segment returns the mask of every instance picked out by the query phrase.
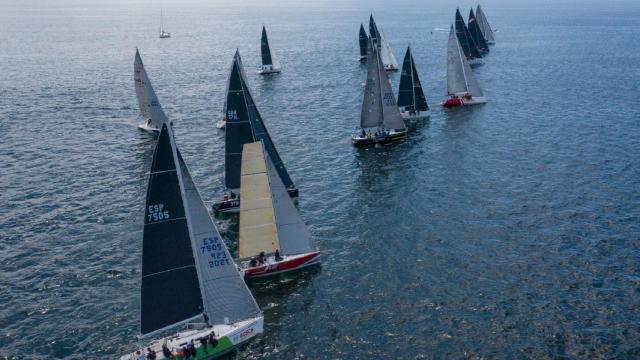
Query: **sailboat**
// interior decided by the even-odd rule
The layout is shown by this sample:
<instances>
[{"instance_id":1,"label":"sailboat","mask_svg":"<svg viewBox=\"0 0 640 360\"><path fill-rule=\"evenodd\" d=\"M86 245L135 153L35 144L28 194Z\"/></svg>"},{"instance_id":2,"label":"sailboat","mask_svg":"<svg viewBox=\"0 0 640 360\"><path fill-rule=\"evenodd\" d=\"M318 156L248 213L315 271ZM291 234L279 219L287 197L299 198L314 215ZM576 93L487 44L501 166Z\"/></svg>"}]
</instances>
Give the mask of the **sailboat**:
<instances>
[{"instance_id":1,"label":"sailboat","mask_svg":"<svg viewBox=\"0 0 640 360\"><path fill-rule=\"evenodd\" d=\"M443 106L450 108L459 106L485 103L486 99L473 73L460 44L452 24L449 36L447 51L447 91L450 98L440 104Z\"/></svg>"},{"instance_id":2,"label":"sailboat","mask_svg":"<svg viewBox=\"0 0 640 360\"><path fill-rule=\"evenodd\" d=\"M298 198L298 191L290 177L267 130L250 92L239 52L236 49L227 86L226 106L225 167L225 182L226 190L221 200L214 203L213 208L215 212L238 212L240 205L239 195L241 171L242 149L244 144L262 140L269 156L276 167L281 179L292 198Z\"/></svg>"},{"instance_id":3,"label":"sailboat","mask_svg":"<svg viewBox=\"0 0 640 360\"><path fill-rule=\"evenodd\" d=\"M146 121L138 126L141 129L150 132L159 132L159 131L163 123L169 123L167 118L159 102L143 64L137 47L134 62L134 81L137 99L142 117Z\"/></svg>"},{"instance_id":4,"label":"sailboat","mask_svg":"<svg viewBox=\"0 0 640 360\"><path fill-rule=\"evenodd\" d=\"M489 45L495 44L495 40L494 33L480 5L478 5L476 9L476 18L486 41Z\"/></svg>"},{"instance_id":5,"label":"sailboat","mask_svg":"<svg viewBox=\"0 0 640 360\"><path fill-rule=\"evenodd\" d=\"M365 30L363 26L363 24L361 24L359 32L359 39L360 57L359 61L363 62L366 60L367 54L367 35Z\"/></svg>"},{"instance_id":6,"label":"sailboat","mask_svg":"<svg viewBox=\"0 0 640 360\"><path fill-rule=\"evenodd\" d=\"M404 119L418 119L425 118L430 116L430 110L428 105L420 82L410 46L408 46L404 59L401 74L398 96L398 104L401 114Z\"/></svg>"},{"instance_id":7,"label":"sailboat","mask_svg":"<svg viewBox=\"0 0 640 360\"><path fill-rule=\"evenodd\" d=\"M147 192L143 236L141 300L141 331L144 337L157 336L179 328L184 329L172 335L155 340L140 350L144 355L146 347L158 353L158 359L167 359L162 355L163 345L174 354L192 342L198 359L214 359L233 350L250 339L263 332L263 315L247 287L205 206L175 143L172 128L165 123L161 129L153 157ZM135 360L138 355L134 352L123 356L120 360ZM211 334L218 340L202 345L199 340L210 338Z\"/></svg>"},{"instance_id":8,"label":"sailboat","mask_svg":"<svg viewBox=\"0 0 640 360\"><path fill-rule=\"evenodd\" d=\"M401 139L407 137L407 129L401 115L387 75L384 69L378 48L373 43L372 38L369 38L367 52L367 78L364 90L364 94L360 122L361 132L352 136L352 143L356 146L363 146L373 144L384 144L392 141Z\"/></svg>"},{"instance_id":9,"label":"sailboat","mask_svg":"<svg viewBox=\"0 0 640 360\"><path fill-rule=\"evenodd\" d=\"M162 10L161 8L161 13L159 35L160 38L170 38L171 34L164 29L163 24L163 19Z\"/></svg>"},{"instance_id":10,"label":"sailboat","mask_svg":"<svg viewBox=\"0 0 640 360\"><path fill-rule=\"evenodd\" d=\"M482 56L476 44L472 38L466 25L460 13L459 9L457 8L455 18L455 28L456 34L461 45L468 62L471 65L478 65L483 64Z\"/></svg>"},{"instance_id":11,"label":"sailboat","mask_svg":"<svg viewBox=\"0 0 640 360\"><path fill-rule=\"evenodd\" d=\"M244 145L242 153L241 185L242 201L240 207L239 232L239 257L238 264L246 279L278 274L303 268L320 262L320 251L311 248L311 236L283 183L273 163L264 148L262 140Z\"/></svg>"},{"instance_id":12,"label":"sailboat","mask_svg":"<svg viewBox=\"0 0 640 360\"><path fill-rule=\"evenodd\" d=\"M376 24L371 13L369 21L370 32L374 45L376 45L380 54L383 64L383 68L388 71L397 71L399 67L397 60L394 55L391 48L389 43L384 36L378 29Z\"/></svg>"},{"instance_id":13,"label":"sailboat","mask_svg":"<svg viewBox=\"0 0 640 360\"><path fill-rule=\"evenodd\" d=\"M281 65L274 51L270 46L266 30L267 29L263 26L261 38L261 51L262 65L259 69L257 73L262 74L279 73L281 70Z\"/></svg>"},{"instance_id":14,"label":"sailboat","mask_svg":"<svg viewBox=\"0 0 640 360\"><path fill-rule=\"evenodd\" d=\"M468 29L472 39L473 39L477 46L480 52L483 54L489 53L489 47L480 28L479 24L475 15L472 8L470 10L468 21Z\"/></svg>"}]
</instances>

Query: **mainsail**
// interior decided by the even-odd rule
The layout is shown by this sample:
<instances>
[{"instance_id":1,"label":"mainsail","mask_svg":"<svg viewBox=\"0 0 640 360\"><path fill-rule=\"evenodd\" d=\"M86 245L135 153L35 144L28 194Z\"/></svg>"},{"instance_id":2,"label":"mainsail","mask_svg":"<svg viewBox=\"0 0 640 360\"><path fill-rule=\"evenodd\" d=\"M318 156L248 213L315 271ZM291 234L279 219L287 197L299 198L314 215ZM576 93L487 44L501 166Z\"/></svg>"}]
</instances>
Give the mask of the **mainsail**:
<instances>
[{"instance_id":1,"label":"mainsail","mask_svg":"<svg viewBox=\"0 0 640 360\"><path fill-rule=\"evenodd\" d=\"M279 68L280 64L276 56L274 51L271 49L268 38L265 26L263 26L261 38L261 49L262 65L265 66L271 65L275 68Z\"/></svg>"},{"instance_id":2,"label":"mainsail","mask_svg":"<svg viewBox=\"0 0 640 360\"><path fill-rule=\"evenodd\" d=\"M370 128L379 126L382 124L383 114L378 75L379 74L377 56L378 50L374 44L371 36L368 40L367 53L367 77L364 89L364 94L361 112L361 119L360 124L361 128Z\"/></svg>"},{"instance_id":3,"label":"mainsail","mask_svg":"<svg viewBox=\"0 0 640 360\"><path fill-rule=\"evenodd\" d=\"M240 214L239 257L245 258L257 255L262 251L269 253L279 250L286 255L293 255L312 251L310 241L310 234L288 194L269 157L265 154L262 141L244 144L242 164L242 198Z\"/></svg>"},{"instance_id":4,"label":"mainsail","mask_svg":"<svg viewBox=\"0 0 640 360\"><path fill-rule=\"evenodd\" d=\"M226 121L225 158L225 184L228 189L239 189L240 185L242 150L244 144L262 140L266 150L276 167L283 182L288 189L295 187L278 153L264 124L260 114L254 102L248 87L239 51L236 51L232 65L229 79L226 103Z\"/></svg>"},{"instance_id":5,"label":"mainsail","mask_svg":"<svg viewBox=\"0 0 640 360\"><path fill-rule=\"evenodd\" d=\"M468 60L483 58L476 44L472 38L467 27L464 22L459 10L457 8L455 19L455 28L457 37L464 52Z\"/></svg>"},{"instance_id":6,"label":"mainsail","mask_svg":"<svg viewBox=\"0 0 640 360\"><path fill-rule=\"evenodd\" d=\"M369 24L369 30L370 36L375 46L380 46L379 40L380 38L380 33L374 20L372 14L370 15Z\"/></svg>"},{"instance_id":7,"label":"mainsail","mask_svg":"<svg viewBox=\"0 0 640 360\"><path fill-rule=\"evenodd\" d=\"M468 29L472 38L481 52L484 53L489 53L489 48L485 39L475 15L472 8L470 10L468 21Z\"/></svg>"},{"instance_id":8,"label":"mainsail","mask_svg":"<svg viewBox=\"0 0 640 360\"><path fill-rule=\"evenodd\" d=\"M429 109L417 72L410 47L409 45L406 52L403 63L399 87L398 98L398 107L410 107L418 111L425 111Z\"/></svg>"},{"instance_id":9,"label":"mainsail","mask_svg":"<svg viewBox=\"0 0 640 360\"><path fill-rule=\"evenodd\" d=\"M378 63L378 84L380 87L383 121L382 122L382 127L386 129L402 130L406 130L406 127L399 110L397 104L395 97L393 93L389 79L383 64L381 58L378 52L376 59Z\"/></svg>"},{"instance_id":10,"label":"mainsail","mask_svg":"<svg viewBox=\"0 0 640 360\"><path fill-rule=\"evenodd\" d=\"M449 95L460 95L468 93L475 97L482 97L483 95L482 91L474 76L463 52L452 24L450 31L447 50L447 91Z\"/></svg>"},{"instance_id":11,"label":"mainsail","mask_svg":"<svg viewBox=\"0 0 640 360\"><path fill-rule=\"evenodd\" d=\"M143 64L137 47L134 62L134 79L136 94L141 114L145 120L151 120L151 125L154 127L159 129L163 123L168 122L167 118L159 102Z\"/></svg>"},{"instance_id":12,"label":"mainsail","mask_svg":"<svg viewBox=\"0 0 640 360\"><path fill-rule=\"evenodd\" d=\"M476 9L476 17L481 30L487 43L491 44L495 43L494 33L480 5L478 5Z\"/></svg>"},{"instance_id":13,"label":"mainsail","mask_svg":"<svg viewBox=\"0 0 640 360\"><path fill-rule=\"evenodd\" d=\"M363 26L363 24L361 24L359 32L359 39L360 55L361 59L366 59L367 53L367 35Z\"/></svg>"}]
</instances>

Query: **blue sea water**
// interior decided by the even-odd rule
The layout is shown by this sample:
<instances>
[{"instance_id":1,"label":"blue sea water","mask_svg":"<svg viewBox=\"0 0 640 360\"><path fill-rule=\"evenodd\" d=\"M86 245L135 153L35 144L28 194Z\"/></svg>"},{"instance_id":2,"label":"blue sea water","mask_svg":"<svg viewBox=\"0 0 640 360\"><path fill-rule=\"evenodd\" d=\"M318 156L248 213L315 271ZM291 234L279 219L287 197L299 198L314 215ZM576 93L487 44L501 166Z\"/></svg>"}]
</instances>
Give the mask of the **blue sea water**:
<instances>
[{"instance_id":1,"label":"blue sea water","mask_svg":"<svg viewBox=\"0 0 640 360\"><path fill-rule=\"evenodd\" d=\"M498 40L484 64L473 71L489 100L488 104L449 112L436 105L445 96L446 39L457 5L465 16L473 2L423 1L154 1L4 0L0 6L0 358L112 358L137 346L143 203L155 138L135 128L141 122L133 88L133 61L136 45L167 114L175 123L176 140L207 203L211 203L223 190L224 133L213 126L222 111L225 83L234 50L240 48L254 97L283 159L300 191L299 208L325 258L321 269L252 287L266 318L265 333L235 355L240 358L294 359L311 358L640 358L640 4L636 1L487 1L482 4ZM357 150L347 141L358 123L366 68L358 62L357 33L372 11L400 61L409 43L432 110L431 120L413 125L410 137L394 146ZM281 74L262 78L253 71L259 64L260 25L265 24L284 69ZM231 249L235 249L238 223L229 218L218 221ZM172 39L160 40L157 35L161 5ZM390 73L395 90L400 74Z\"/></svg>"}]
</instances>

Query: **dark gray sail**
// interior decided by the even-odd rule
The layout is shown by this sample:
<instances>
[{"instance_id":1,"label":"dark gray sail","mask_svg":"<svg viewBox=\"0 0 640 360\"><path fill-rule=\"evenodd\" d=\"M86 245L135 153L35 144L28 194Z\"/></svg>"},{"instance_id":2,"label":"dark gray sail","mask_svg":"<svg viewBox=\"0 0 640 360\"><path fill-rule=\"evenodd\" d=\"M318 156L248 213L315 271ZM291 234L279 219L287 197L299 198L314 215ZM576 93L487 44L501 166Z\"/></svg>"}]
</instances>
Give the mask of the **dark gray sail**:
<instances>
[{"instance_id":1,"label":"dark gray sail","mask_svg":"<svg viewBox=\"0 0 640 360\"><path fill-rule=\"evenodd\" d=\"M489 47L487 43L481 30L480 25L476 18L474 14L473 9L470 10L468 21L468 29L472 39L473 39L481 53L489 53Z\"/></svg>"},{"instance_id":2,"label":"dark gray sail","mask_svg":"<svg viewBox=\"0 0 640 360\"><path fill-rule=\"evenodd\" d=\"M378 83L380 87L383 120L382 123L382 127L386 129L392 129L398 131L405 131L406 127L401 115L386 71L384 67L382 59L378 51L377 53L378 69Z\"/></svg>"},{"instance_id":3,"label":"dark gray sail","mask_svg":"<svg viewBox=\"0 0 640 360\"><path fill-rule=\"evenodd\" d=\"M381 66L377 60L378 57L377 52L378 52L377 47L373 44L373 40L370 36L368 39L367 56L367 76L364 91L363 101L361 111L361 119L360 124L361 128L368 128L377 127L382 125L383 114L381 97L381 93L378 76L379 72L378 66Z\"/></svg>"},{"instance_id":4,"label":"dark gray sail","mask_svg":"<svg viewBox=\"0 0 640 360\"><path fill-rule=\"evenodd\" d=\"M425 111L429 109L417 72L410 47L408 47L404 58L399 87L398 98L398 107L408 108L408 110L412 108L418 111Z\"/></svg>"},{"instance_id":5,"label":"dark gray sail","mask_svg":"<svg viewBox=\"0 0 640 360\"><path fill-rule=\"evenodd\" d=\"M374 44L375 45L380 46L380 34L378 30L377 26L373 18L372 14L370 15L369 26L369 30L370 36Z\"/></svg>"},{"instance_id":6,"label":"dark gray sail","mask_svg":"<svg viewBox=\"0 0 640 360\"><path fill-rule=\"evenodd\" d=\"M148 184L143 235L143 249L141 299L141 332L144 334L156 331L196 317L203 313L203 305L191 244L183 200L181 195L180 184L176 167L175 147L172 136L165 122L163 123L154 154Z\"/></svg>"},{"instance_id":7,"label":"dark gray sail","mask_svg":"<svg viewBox=\"0 0 640 360\"><path fill-rule=\"evenodd\" d=\"M367 35L363 26L363 24L361 24L359 32L359 40L360 54L361 60L365 60L367 55L367 44L368 38L367 40Z\"/></svg>"},{"instance_id":8,"label":"dark gray sail","mask_svg":"<svg viewBox=\"0 0 640 360\"><path fill-rule=\"evenodd\" d=\"M488 44L494 44L495 42L494 33L480 5L478 5L476 9L476 17L481 29L485 39Z\"/></svg>"},{"instance_id":9,"label":"dark gray sail","mask_svg":"<svg viewBox=\"0 0 640 360\"><path fill-rule=\"evenodd\" d=\"M265 27L263 25L261 40L261 47L262 65L272 65L273 63L271 55L271 51L269 45L268 39Z\"/></svg>"},{"instance_id":10,"label":"dark gray sail","mask_svg":"<svg viewBox=\"0 0 640 360\"><path fill-rule=\"evenodd\" d=\"M239 189L240 185L242 150L243 144L263 140L265 148L285 185L289 190L295 187L280 157L266 128L249 90L239 52L235 52L228 85L227 101L225 153L225 184L228 189Z\"/></svg>"},{"instance_id":11,"label":"dark gray sail","mask_svg":"<svg viewBox=\"0 0 640 360\"><path fill-rule=\"evenodd\" d=\"M471 36L467 27L460 13L459 9L457 9L455 19L455 27L456 35L459 41L463 51L468 60L479 58L482 58L482 56Z\"/></svg>"}]
</instances>

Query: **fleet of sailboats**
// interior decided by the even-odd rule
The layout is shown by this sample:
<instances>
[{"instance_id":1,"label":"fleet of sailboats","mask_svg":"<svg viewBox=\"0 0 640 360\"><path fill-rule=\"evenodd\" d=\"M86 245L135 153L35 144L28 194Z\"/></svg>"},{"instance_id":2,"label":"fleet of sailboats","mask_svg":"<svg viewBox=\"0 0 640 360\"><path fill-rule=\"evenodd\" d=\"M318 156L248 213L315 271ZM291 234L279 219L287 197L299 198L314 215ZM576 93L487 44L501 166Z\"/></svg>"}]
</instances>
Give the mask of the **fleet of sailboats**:
<instances>
[{"instance_id":1,"label":"fleet of sailboats","mask_svg":"<svg viewBox=\"0 0 640 360\"><path fill-rule=\"evenodd\" d=\"M246 278L264 277L303 268L320 262L320 251L311 248L311 236L292 200L289 195L285 186L262 141L244 144L242 152L241 185L242 201L240 207L238 251L240 268Z\"/></svg>"},{"instance_id":2,"label":"fleet of sailboats","mask_svg":"<svg viewBox=\"0 0 640 360\"><path fill-rule=\"evenodd\" d=\"M262 140L270 158L273 162L289 194L293 198L298 197L298 191L290 177L279 155L256 106L248 86L239 51L236 50L232 64L227 87L226 103L225 158L225 183L226 189L222 199L213 204L213 209L217 212L238 212L240 205L240 186L242 151L244 144Z\"/></svg>"},{"instance_id":3,"label":"fleet of sailboats","mask_svg":"<svg viewBox=\"0 0 640 360\"><path fill-rule=\"evenodd\" d=\"M262 65L258 71L259 74L264 74L279 73L281 70L281 65L274 51L270 45L266 30L267 29L263 26L262 30L261 41L261 53Z\"/></svg>"},{"instance_id":4,"label":"fleet of sailboats","mask_svg":"<svg viewBox=\"0 0 640 360\"><path fill-rule=\"evenodd\" d=\"M159 102L143 64L141 57L137 48L136 49L134 64L134 80L136 95L141 114L145 122L137 126L141 129L150 132L158 132L163 124L169 122Z\"/></svg>"},{"instance_id":5,"label":"fleet of sailboats","mask_svg":"<svg viewBox=\"0 0 640 360\"><path fill-rule=\"evenodd\" d=\"M398 104L401 114L404 119L418 119L425 118L430 116L430 111L418 74L413 57L410 46L408 46L404 58L399 87L398 96Z\"/></svg>"}]
</instances>

